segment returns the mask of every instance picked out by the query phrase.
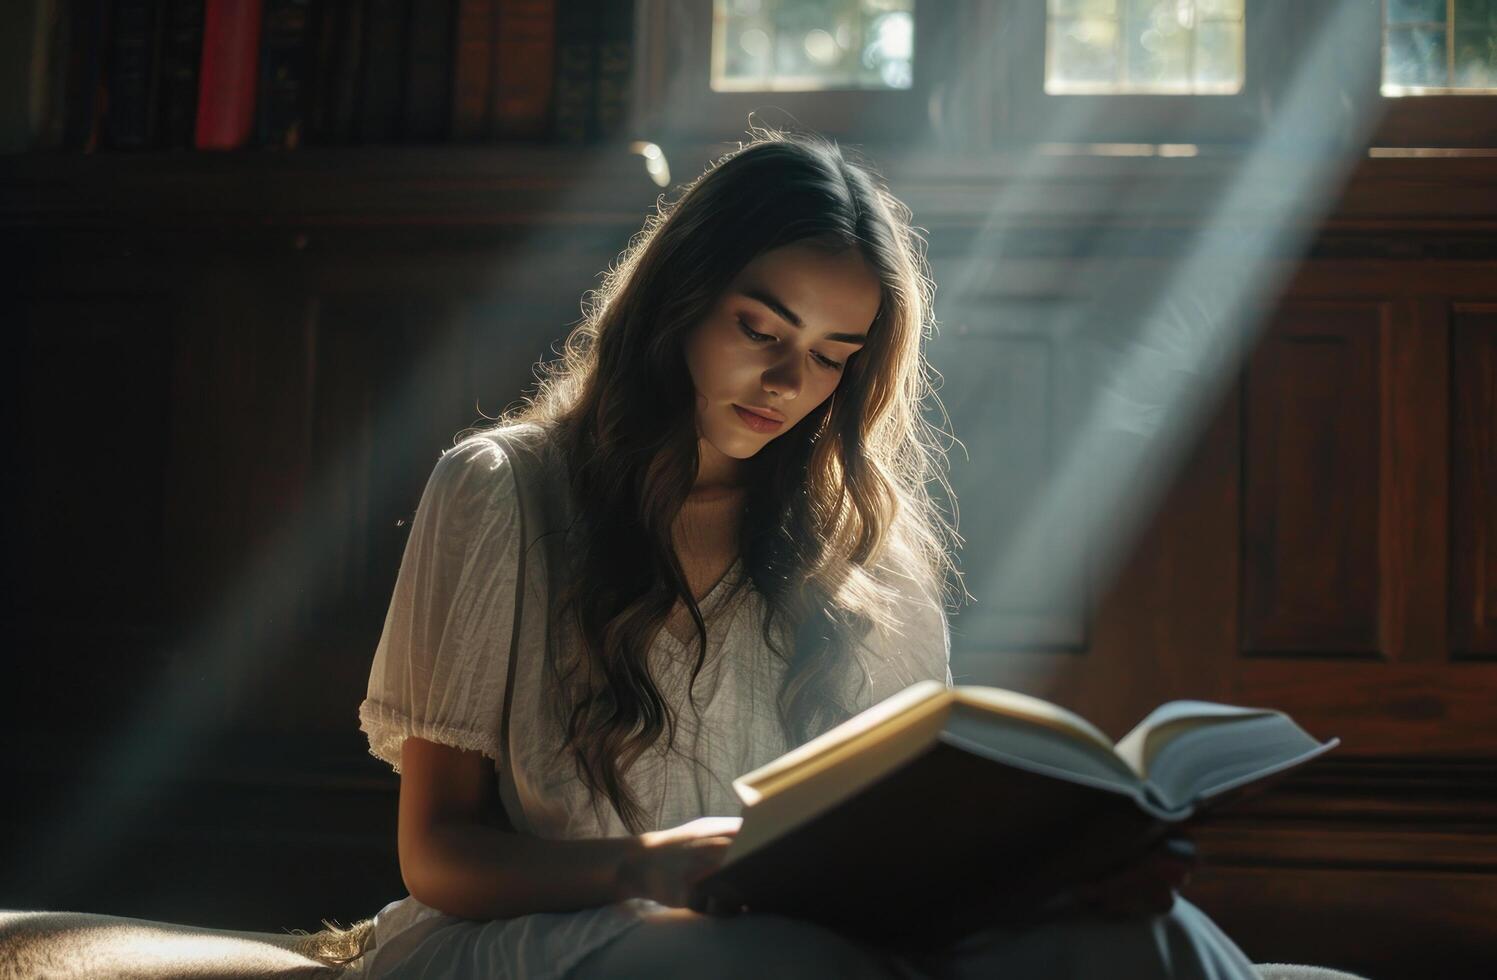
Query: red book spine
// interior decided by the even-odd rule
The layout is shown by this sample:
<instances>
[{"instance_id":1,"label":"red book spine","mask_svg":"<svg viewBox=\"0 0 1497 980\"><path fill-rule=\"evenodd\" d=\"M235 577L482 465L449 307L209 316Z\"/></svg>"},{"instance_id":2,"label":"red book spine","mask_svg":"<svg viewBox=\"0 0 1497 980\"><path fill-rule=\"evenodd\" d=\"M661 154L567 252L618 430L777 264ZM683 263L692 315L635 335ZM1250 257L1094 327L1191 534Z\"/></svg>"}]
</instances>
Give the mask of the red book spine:
<instances>
[{"instance_id":1,"label":"red book spine","mask_svg":"<svg viewBox=\"0 0 1497 980\"><path fill-rule=\"evenodd\" d=\"M246 145L254 120L262 0L205 0L203 42L195 135L195 146L200 149L233 149Z\"/></svg>"}]
</instances>

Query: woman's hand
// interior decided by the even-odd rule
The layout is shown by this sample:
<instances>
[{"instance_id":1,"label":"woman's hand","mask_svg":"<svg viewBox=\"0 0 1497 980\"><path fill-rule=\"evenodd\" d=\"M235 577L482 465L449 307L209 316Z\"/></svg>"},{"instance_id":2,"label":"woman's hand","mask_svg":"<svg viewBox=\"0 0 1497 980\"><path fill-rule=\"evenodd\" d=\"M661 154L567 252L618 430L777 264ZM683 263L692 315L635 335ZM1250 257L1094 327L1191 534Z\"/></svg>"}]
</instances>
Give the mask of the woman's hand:
<instances>
[{"instance_id":1,"label":"woman's hand","mask_svg":"<svg viewBox=\"0 0 1497 980\"><path fill-rule=\"evenodd\" d=\"M1182 832L1177 832L1159 843L1155 848L1127 866L1100 879L1078 887L1074 893L1080 905L1106 918L1118 919L1168 913L1174 905L1175 890L1186 884L1198 862L1195 844Z\"/></svg>"},{"instance_id":2,"label":"woman's hand","mask_svg":"<svg viewBox=\"0 0 1497 980\"><path fill-rule=\"evenodd\" d=\"M637 846L621 861L618 872L621 893L627 897L644 897L670 907L688 907L692 902L694 885L721 865L726 849L741 826L741 817L702 817L670 829L645 833L636 838ZM707 912L729 911L704 907Z\"/></svg>"}]
</instances>

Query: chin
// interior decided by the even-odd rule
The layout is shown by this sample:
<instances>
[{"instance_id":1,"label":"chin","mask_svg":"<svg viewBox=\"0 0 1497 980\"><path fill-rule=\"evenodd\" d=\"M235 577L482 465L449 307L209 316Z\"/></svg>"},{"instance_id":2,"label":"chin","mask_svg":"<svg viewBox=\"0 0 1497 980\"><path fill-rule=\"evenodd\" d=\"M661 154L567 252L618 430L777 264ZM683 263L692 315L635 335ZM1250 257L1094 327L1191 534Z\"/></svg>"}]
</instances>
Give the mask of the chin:
<instances>
[{"instance_id":1,"label":"chin","mask_svg":"<svg viewBox=\"0 0 1497 980\"><path fill-rule=\"evenodd\" d=\"M718 451L731 458L740 459L747 459L756 455L770 440L750 438L736 438L728 440L712 439L708 440Z\"/></svg>"}]
</instances>

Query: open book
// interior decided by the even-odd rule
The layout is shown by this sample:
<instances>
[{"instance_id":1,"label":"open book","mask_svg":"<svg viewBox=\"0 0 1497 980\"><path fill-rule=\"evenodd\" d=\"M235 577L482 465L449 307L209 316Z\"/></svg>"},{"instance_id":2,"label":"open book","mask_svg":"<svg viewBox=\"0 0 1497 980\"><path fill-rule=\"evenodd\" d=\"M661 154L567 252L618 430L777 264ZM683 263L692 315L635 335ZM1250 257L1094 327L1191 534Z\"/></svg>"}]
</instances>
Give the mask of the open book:
<instances>
[{"instance_id":1,"label":"open book","mask_svg":"<svg viewBox=\"0 0 1497 980\"><path fill-rule=\"evenodd\" d=\"M1115 745L1086 719L1039 698L997 688L921 682L733 782L744 807L742 827L726 853L723 865L699 884L698 896L814 920L874 942L918 948L936 946L988 925L1020 919L1070 887L1134 860L1180 824L1332 749L1340 740L1317 741L1282 712L1199 701L1173 701L1160 706Z\"/></svg>"}]
</instances>

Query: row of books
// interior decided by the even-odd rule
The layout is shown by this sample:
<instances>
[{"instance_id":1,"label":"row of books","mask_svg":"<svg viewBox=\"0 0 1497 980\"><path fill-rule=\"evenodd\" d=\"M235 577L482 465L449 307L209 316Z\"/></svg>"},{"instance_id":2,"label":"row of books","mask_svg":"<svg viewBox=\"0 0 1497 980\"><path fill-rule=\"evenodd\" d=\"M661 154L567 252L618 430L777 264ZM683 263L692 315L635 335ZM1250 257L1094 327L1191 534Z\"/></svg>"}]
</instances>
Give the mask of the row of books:
<instances>
[{"instance_id":1,"label":"row of books","mask_svg":"<svg viewBox=\"0 0 1497 980\"><path fill-rule=\"evenodd\" d=\"M0 13L0 83L0 151L287 148L305 145L476 142L516 140L582 143L625 137L634 51L633 3L628 0L4 0Z\"/></svg>"}]
</instances>

